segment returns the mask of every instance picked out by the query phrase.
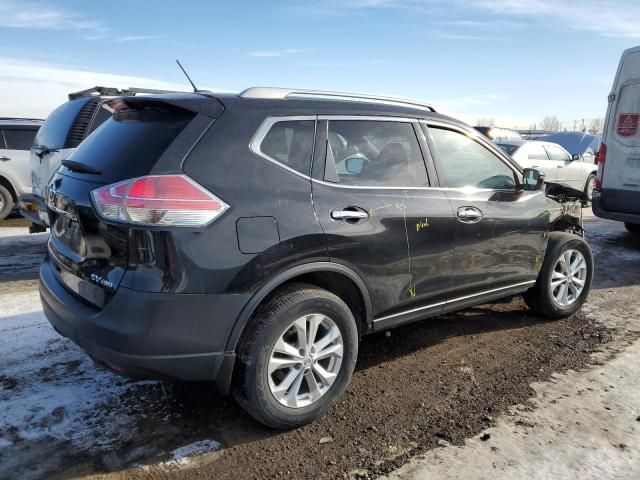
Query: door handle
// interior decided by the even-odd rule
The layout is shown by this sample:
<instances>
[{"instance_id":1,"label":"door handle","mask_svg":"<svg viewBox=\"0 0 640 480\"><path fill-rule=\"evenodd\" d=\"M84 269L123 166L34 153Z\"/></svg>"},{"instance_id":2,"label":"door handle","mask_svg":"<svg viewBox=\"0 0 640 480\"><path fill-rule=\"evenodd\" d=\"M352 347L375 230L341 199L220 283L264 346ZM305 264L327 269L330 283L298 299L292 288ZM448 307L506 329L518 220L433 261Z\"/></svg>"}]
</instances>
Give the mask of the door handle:
<instances>
[{"instance_id":1,"label":"door handle","mask_svg":"<svg viewBox=\"0 0 640 480\"><path fill-rule=\"evenodd\" d=\"M0 161L7 162L5 161L9 161L12 160L8 157L4 156L0 156Z\"/></svg>"},{"instance_id":2,"label":"door handle","mask_svg":"<svg viewBox=\"0 0 640 480\"><path fill-rule=\"evenodd\" d=\"M341 210L333 210L331 213L331 218L337 220L360 220L366 219L370 216L366 211L359 209L355 207L348 207Z\"/></svg>"},{"instance_id":3,"label":"door handle","mask_svg":"<svg viewBox=\"0 0 640 480\"><path fill-rule=\"evenodd\" d=\"M477 223L482 220L483 216L483 212L475 207L460 207L457 211L457 216L459 221L463 223L468 223L470 224Z\"/></svg>"}]
</instances>

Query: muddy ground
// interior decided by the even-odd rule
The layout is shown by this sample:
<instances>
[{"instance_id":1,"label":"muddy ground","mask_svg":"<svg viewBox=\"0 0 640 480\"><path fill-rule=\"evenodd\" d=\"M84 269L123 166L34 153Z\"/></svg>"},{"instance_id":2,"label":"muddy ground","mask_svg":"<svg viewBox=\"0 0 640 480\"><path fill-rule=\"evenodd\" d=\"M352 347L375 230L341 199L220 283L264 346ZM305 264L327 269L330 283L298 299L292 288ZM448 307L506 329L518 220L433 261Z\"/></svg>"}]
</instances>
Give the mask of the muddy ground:
<instances>
[{"instance_id":1,"label":"muddy ground","mask_svg":"<svg viewBox=\"0 0 640 480\"><path fill-rule=\"evenodd\" d=\"M0 378L0 415L4 404L9 406L13 388L18 396L21 382L57 382L62 386L66 378L75 376L90 388L94 378L114 384L107 402L95 402L73 428L86 431L80 442L68 433L49 432L46 427L22 436L23 425L0 425L0 478L30 477L69 478L86 475L113 478L218 478L373 478L392 471L412 457L439 445L458 444L488 427L500 412L533 396L531 382L547 379L552 373L582 368L614 333L595 322L592 315L581 314L559 321L545 321L530 314L519 297L395 329L389 338L381 334L366 337L361 344L357 368L347 392L325 418L305 427L286 433L268 430L249 418L232 400L217 396L207 384L182 384L164 385L154 382L137 383L115 378L88 363L77 348L65 339L47 348L66 348L65 368L54 368L35 378ZM596 284L590 299L600 304L617 301L613 288L640 283L640 243L614 222L590 219L588 227L597 262ZM28 294L36 288L34 281L44 250L44 241L0 239L0 295ZM189 462L165 462L172 450L204 440L219 442L220 447ZM41 330L48 328L33 305L30 321ZM66 413L63 402L46 414L49 422ZM106 423L122 421L121 432L103 434Z\"/></svg>"}]
</instances>

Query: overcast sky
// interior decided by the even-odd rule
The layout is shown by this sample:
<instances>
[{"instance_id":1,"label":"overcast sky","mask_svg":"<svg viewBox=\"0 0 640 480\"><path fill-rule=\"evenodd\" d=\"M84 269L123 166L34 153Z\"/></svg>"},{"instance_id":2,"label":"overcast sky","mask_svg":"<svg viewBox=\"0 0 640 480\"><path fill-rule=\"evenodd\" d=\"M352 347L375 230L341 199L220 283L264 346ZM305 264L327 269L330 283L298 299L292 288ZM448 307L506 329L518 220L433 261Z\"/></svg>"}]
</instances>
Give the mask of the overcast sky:
<instances>
[{"instance_id":1,"label":"overcast sky","mask_svg":"<svg viewBox=\"0 0 640 480\"><path fill-rule=\"evenodd\" d=\"M563 121L604 116L607 97L622 50L640 44L640 0L377 0L251 1L218 2L147 0L111 0L107 3L72 0L0 0L0 116L24 116L43 117L66 99L66 93L96 85L189 89L173 60L180 58L200 88L238 91L250 86L292 86L304 88L358 91L415 98L437 103L443 110L472 123L479 117L491 117L504 126L528 127L548 115L556 115Z\"/></svg>"}]
</instances>

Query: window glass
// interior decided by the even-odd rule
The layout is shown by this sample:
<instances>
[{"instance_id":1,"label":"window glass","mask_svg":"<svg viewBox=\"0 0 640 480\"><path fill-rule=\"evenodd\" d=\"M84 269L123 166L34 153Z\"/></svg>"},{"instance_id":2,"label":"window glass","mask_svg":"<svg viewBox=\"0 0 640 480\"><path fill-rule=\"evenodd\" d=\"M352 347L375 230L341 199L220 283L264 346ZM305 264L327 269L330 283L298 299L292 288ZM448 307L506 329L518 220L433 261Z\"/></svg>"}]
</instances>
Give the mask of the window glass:
<instances>
[{"instance_id":1,"label":"window glass","mask_svg":"<svg viewBox=\"0 0 640 480\"><path fill-rule=\"evenodd\" d=\"M38 132L35 143L42 148L54 149L69 148L65 144L68 134L81 109L89 102L95 101L91 98L84 97L79 99L66 102L54 110L48 117Z\"/></svg>"},{"instance_id":2,"label":"window glass","mask_svg":"<svg viewBox=\"0 0 640 480\"><path fill-rule=\"evenodd\" d=\"M513 189L516 185L514 173L500 158L479 143L463 134L456 131L441 128L429 127L429 132L435 146L435 155L439 161L447 181L447 186L453 188L470 187L497 189Z\"/></svg>"},{"instance_id":3,"label":"window glass","mask_svg":"<svg viewBox=\"0 0 640 480\"><path fill-rule=\"evenodd\" d=\"M339 184L358 186L421 187L428 185L426 169L413 127L409 122L358 120L337 120L328 122L329 149L327 155L327 162L333 160L337 174Z\"/></svg>"},{"instance_id":4,"label":"window glass","mask_svg":"<svg viewBox=\"0 0 640 480\"><path fill-rule=\"evenodd\" d=\"M69 158L75 162L83 164L100 173L99 174L85 173L74 170L67 170L65 174L78 178L85 178L106 183L112 183L125 178L132 178L148 174L164 152L193 117L193 113L180 109L169 110L148 108L148 109L117 112L90 135L77 147Z\"/></svg>"},{"instance_id":5,"label":"window glass","mask_svg":"<svg viewBox=\"0 0 640 480\"><path fill-rule=\"evenodd\" d=\"M515 152L519 147L518 145L506 144L498 144L499 147L509 155L513 155Z\"/></svg>"},{"instance_id":6,"label":"window glass","mask_svg":"<svg viewBox=\"0 0 640 480\"><path fill-rule=\"evenodd\" d=\"M260 148L261 152L273 159L297 171L306 175L310 173L311 162L315 132L315 121L311 120L298 120L294 121L281 121L274 124L262 141Z\"/></svg>"},{"instance_id":7,"label":"window glass","mask_svg":"<svg viewBox=\"0 0 640 480\"><path fill-rule=\"evenodd\" d=\"M549 160L549 159L545 150L541 144L533 143L527 144L528 155L528 159L535 160Z\"/></svg>"},{"instance_id":8,"label":"window glass","mask_svg":"<svg viewBox=\"0 0 640 480\"><path fill-rule=\"evenodd\" d=\"M566 161L571 160L570 155L561 148L556 146L550 145L544 145L547 151L551 160L562 161Z\"/></svg>"},{"instance_id":9,"label":"window glass","mask_svg":"<svg viewBox=\"0 0 640 480\"><path fill-rule=\"evenodd\" d=\"M4 129L3 131L7 149L14 150L30 150L34 140L37 130L33 129L16 130L12 129Z\"/></svg>"}]
</instances>

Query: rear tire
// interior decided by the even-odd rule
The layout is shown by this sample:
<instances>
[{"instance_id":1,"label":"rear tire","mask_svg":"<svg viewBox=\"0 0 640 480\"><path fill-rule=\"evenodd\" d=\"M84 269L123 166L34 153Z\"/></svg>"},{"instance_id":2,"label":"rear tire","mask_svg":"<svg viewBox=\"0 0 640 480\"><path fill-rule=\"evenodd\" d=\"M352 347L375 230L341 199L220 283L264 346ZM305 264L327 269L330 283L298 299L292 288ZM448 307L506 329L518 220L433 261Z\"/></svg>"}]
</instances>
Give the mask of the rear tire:
<instances>
[{"instance_id":1,"label":"rear tire","mask_svg":"<svg viewBox=\"0 0 640 480\"><path fill-rule=\"evenodd\" d=\"M631 233L637 234L640 233L640 224L630 223L625 223L625 228Z\"/></svg>"},{"instance_id":2,"label":"rear tire","mask_svg":"<svg viewBox=\"0 0 640 480\"><path fill-rule=\"evenodd\" d=\"M14 202L13 197L11 193L5 186L0 184L0 221L4 220L11 212L14 206Z\"/></svg>"},{"instance_id":3,"label":"rear tire","mask_svg":"<svg viewBox=\"0 0 640 480\"><path fill-rule=\"evenodd\" d=\"M562 232L551 232L546 253L541 270L535 285L522 295L528 307L543 317L553 319L564 318L572 315L582 306L588 296L593 276L594 266L593 257L590 247L584 239L576 235Z\"/></svg>"},{"instance_id":4,"label":"rear tire","mask_svg":"<svg viewBox=\"0 0 640 480\"><path fill-rule=\"evenodd\" d=\"M593 192L595 188L596 180L596 175L592 173L592 174L589 175L585 184L584 192L587 197L588 201L591 202L593 196Z\"/></svg>"},{"instance_id":5,"label":"rear tire","mask_svg":"<svg viewBox=\"0 0 640 480\"><path fill-rule=\"evenodd\" d=\"M349 308L339 297L323 289L303 284L292 284L279 291L258 308L239 348L238 367L234 395L239 404L259 422L276 429L291 429L313 421L325 414L346 389L355 367L358 348L358 332L355 319Z\"/></svg>"}]
</instances>

